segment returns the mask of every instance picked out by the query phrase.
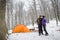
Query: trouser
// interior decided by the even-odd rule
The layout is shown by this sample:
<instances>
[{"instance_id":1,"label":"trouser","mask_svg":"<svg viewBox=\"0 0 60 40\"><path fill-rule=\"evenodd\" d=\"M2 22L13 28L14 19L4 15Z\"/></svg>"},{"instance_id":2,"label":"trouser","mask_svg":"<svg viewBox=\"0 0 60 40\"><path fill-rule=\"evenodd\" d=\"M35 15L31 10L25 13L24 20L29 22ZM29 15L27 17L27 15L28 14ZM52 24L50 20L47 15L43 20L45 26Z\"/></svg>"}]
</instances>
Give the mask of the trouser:
<instances>
[{"instance_id":1,"label":"trouser","mask_svg":"<svg viewBox=\"0 0 60 40\"><path fill-rule=\"evenodd\" d=\"M48 34L47 30L46 29L46 25L42 25L46 35L47 34Z\"/></svg>"},{"instance_id":2,"label":"trouser","mask_svg":"<svg viewBox=\"0 0 60 40\"><path fill-rule=\"evenodd\" d=\"M43 34L42 27L42 25L38 25L39 35L42 34Z\"/></svg>"}]
</instances>

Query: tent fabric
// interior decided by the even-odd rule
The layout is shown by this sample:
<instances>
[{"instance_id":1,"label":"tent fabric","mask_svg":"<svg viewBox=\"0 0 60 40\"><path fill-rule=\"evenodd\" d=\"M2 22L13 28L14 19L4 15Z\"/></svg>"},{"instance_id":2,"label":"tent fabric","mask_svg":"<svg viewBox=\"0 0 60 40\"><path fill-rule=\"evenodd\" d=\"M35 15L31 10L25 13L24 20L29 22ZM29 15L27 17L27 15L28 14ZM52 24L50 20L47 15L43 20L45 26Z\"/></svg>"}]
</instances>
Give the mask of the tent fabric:
<instances>
[{"instance_id":1,"label":"tent fabric","mask_svg":"<svg viewBox=\"0 0 60 40\"><path fill-rule=\"evenodd\" d=\"M18 24L13 28L12 33L16 33L25 32L30 32L30 31L25 25L21 24Z\"/></svg>"}]
</instances>

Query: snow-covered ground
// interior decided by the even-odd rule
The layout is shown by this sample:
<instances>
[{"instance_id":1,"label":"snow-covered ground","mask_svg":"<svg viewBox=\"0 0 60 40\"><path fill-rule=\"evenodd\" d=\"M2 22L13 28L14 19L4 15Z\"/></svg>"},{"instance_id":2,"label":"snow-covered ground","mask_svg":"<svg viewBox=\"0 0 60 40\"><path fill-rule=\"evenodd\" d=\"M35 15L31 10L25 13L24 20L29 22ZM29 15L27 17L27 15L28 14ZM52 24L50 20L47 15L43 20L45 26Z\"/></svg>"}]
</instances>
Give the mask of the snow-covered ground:
<instances>
[{"instance_id":1,"label":"snow-covered ground","mask_svg":"<svg viewBox=\"0 0 60 40\"><path fill-rule=\"evenodd\" d=\"M56 21L55 20L51 20L53 21L49 21L51 22L47 24L46 27L49 34L48 36L43 35L39 36L38 33L39 32L34 32L22 33L11 33L11 29L9 32L10 33L12 34L9 35L7 40L60 40L60 21L57 28L56 23ZM34 28L33 27L32 25L30 25L26 27L30 28ZM34 26L35 27L37 27L36 23Z\"/></svg>"}]
</instances>

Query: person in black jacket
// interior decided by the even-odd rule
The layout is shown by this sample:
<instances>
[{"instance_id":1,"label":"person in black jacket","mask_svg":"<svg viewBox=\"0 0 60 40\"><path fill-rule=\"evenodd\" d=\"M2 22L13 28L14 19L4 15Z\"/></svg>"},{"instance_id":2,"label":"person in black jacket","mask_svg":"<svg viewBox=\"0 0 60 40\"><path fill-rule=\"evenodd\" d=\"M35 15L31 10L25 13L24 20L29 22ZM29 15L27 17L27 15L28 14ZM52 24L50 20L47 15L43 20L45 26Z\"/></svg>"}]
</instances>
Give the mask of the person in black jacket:
<instances>
[{"instance_id":1,"label":"person in black jacket","mask_svg":"<svg viewBox=\"0 0 60 40\"><path fill-rule=\"evenodd\" d=\"M41 14L38 19L37 17L37 20L38 27L39 37L42 33L43 35L42 26L42 20L41 16L42 18Z\"/></svg>"}]
</instances>

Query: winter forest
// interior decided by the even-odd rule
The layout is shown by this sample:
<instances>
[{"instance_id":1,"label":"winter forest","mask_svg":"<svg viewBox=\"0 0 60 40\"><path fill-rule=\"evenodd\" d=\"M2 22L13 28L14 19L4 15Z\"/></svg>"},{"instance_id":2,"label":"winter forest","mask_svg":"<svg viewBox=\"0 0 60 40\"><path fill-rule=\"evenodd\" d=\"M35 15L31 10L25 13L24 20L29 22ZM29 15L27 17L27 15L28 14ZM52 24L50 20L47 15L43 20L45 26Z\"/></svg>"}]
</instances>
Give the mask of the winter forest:
<instances>
[{"instance_id":1,"label":"winter forest","mask_svg":"<svg viewBox=\"0 0 60 40\"><path fill-rule=\"evenodd\" d=\"M37 19L39 16L40 15L44 16L43 15L46 17L47 23L51 22L49 21L51 20L55 20L56 22L57 27L58 25L59 20L60 22L60 0L0 0L0 36L1 34L0 39L2 40L6 40L5 36L6 36L7 33L8 35L8 30L10 30L14 28L14 26L16 26L18 24L22 24L27 26L28 25L32 24L34 28L34 24L35 24ZM3 38L2 39L2 37L3 37ZM57 39L56 38L56 40L57 40Z\"/></svg>"},{"instance_id":2,"label":"winter forest","mask_svg":"<svg viewBox=\"0 0 60 40\"><path fill-rule=\"evenodd\" d=\"M60 6L59 8L60 4L59 0L23 0L25 1L21 0L16 0L18 1L14 0L6 0L6 15L5 13L6 17L6 23L8 27L8 29L12 29L16 24L22 24L27 25L32 24L33 26L36 20L39 15L45 15L47 20L48 23L50 19L53 20L51 19L56 19L57 23L59 19L60 21ZM28 20L29 20L29 21L28 22Z\"/></svg>"}]
</instances>

